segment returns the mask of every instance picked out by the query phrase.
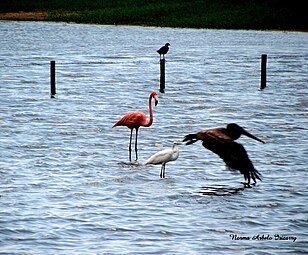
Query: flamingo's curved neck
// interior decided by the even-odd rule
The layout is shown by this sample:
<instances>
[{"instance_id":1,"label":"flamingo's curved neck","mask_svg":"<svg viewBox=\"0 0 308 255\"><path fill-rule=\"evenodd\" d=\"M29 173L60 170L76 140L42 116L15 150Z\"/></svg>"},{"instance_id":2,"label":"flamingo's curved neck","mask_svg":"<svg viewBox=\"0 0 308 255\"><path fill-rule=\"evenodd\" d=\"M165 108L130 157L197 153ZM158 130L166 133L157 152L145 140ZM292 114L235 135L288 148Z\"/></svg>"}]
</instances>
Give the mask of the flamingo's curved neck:
<instances>
[{"instance_id":1,"label":"flamingo's curved neck","mask_svg":"<svg viewBox=\"0 0 308 255\"><path fill-rule=\"evenodd\" d=\"M153 98L152 94L149 98L149 110L150 118L148 122L146 123L145 127L148 127L152 125L153 121L153 117L152 104L152 96Z\"/></svg>"}]
</instances>

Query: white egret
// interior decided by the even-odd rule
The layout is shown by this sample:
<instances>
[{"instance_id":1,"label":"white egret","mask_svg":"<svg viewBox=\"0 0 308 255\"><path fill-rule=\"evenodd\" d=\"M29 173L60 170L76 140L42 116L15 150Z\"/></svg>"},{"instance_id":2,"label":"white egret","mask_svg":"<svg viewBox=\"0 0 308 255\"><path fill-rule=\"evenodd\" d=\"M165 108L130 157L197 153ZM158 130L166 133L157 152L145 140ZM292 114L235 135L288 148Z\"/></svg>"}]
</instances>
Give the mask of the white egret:
<instances>
[{"instance_id":1,"label":"white egret","mask_svg":"<svg viewBox=\"0 0 308 255\"><path fill-rule=\"evenodd\" d=\"M177 145L179 145L182 143L180 142L174 142L172 148L167 149L160 151L153 155L148 159L144 162L144 165L153 164L157 165L158 164L162 164L160 175L160 178L165 178L165 166L167 162L174 161L179 157L179 151Z\"/></svg>"}]
</instances>

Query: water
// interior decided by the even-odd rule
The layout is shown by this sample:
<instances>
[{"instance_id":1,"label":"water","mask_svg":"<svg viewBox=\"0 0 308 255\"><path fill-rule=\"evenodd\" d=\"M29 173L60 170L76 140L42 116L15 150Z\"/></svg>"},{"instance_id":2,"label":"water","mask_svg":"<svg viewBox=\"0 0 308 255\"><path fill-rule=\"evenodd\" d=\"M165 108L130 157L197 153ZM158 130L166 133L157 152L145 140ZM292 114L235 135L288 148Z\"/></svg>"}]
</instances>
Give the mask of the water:
<instances>
[{"instance_id":1,"label":"water","mask_svg":"<svg viewBox=\"0 0 308 255\"><path fill-rule=\"evenodd\" d=\"M230 31L84 25L57 23L13 22L0 22L1 51L0 62L0 184L0 254L194 254L307 254L307 181L308 33L294 32ZM186 134L209 128L223 126L227 123L236 122L267 143L262 144L244 137L240 139L263 178L255 187L242 190L243 177L239 173L229 171L217 156L203 148L201 143L180 147L181 154L178 160L166 165L166 179L159 179L160 166L128 166L121 163L128 161L129 130L124 127L110 128L125 113L136 110L148 111L147 100L151 91L159 89L159 57L156 50L168 41L171 45L166 64L166 94L159 94L159 104L154 109L154 124L148 128L141 128L139 135L139 163L161 149L170 147L173 141L182 139ZM49 99L49 64L50 60L56 60L57 98ZM268 54L267 88L260 92L260 58L263 53ZM294 238L289 240L275 240L280 238Z\"/></svg>"}]
</instances>

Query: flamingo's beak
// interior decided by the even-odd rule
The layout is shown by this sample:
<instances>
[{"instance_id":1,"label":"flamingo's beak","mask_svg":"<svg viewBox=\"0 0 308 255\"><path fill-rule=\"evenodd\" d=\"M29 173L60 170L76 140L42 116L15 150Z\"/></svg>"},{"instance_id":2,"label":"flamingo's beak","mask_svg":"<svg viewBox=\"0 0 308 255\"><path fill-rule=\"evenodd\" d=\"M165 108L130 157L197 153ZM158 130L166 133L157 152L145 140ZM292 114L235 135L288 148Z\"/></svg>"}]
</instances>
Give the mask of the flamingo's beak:
<instances>
[{"instance_id":1,"label":"flamingo's beak","mask_svg":"<svg viewBox=\"0 0 308 255\"><path fill-rule=\"evenodd\" d=\"M154 95L155 106L157 106L158 102L158 95Z\"/></svg>"}]
</instances>

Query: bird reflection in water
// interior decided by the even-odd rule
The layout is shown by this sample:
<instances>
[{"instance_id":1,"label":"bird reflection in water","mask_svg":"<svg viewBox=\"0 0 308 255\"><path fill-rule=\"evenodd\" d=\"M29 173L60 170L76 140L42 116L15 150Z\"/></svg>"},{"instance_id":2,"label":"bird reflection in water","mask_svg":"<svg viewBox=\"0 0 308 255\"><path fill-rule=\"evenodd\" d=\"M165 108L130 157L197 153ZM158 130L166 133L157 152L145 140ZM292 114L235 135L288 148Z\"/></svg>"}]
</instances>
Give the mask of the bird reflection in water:
<instances>
[{"instance_id":1,"label":"bird reflection in water","mask_svg":"<svg viewBox=\"0 0 308 255\"><path fill-rule=\"evenodd\" d=\"M230 187L210 187L204 186L201 191L198 192L198 194L200 194L204 196L225 196L237 194L242 191L243 191L245 187L234 188Z\"/></svg>"}]
</instances>

